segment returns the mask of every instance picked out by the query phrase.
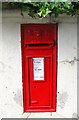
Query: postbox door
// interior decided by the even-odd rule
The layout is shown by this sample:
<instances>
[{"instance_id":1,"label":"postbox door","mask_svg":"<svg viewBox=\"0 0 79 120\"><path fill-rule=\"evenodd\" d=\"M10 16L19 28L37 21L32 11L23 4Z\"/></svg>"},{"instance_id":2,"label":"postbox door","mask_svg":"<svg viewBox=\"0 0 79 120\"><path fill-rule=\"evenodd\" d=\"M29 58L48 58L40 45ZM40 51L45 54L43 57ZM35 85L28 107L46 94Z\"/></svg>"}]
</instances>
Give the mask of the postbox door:
<instances>
[{"instance_id":1,"label":"postbox door","mask_svg":"<svg viewBox=\"0 0 79 120\"><path fill-rule=\"evenodd\" d=\"M29 85L30 83L29 88L29 106L32 108L48 108L46 107L50 108L52 107L51 102L52 96L51 92L50 87L52 80L51 82L52 77L51 72L52 70L50 65L52 65L51 61L52 63L51 57L46 57L42 58L38 57L40 58L30 58L29 61L29 69L30 81Z\"/></svg>"}]
</instances>

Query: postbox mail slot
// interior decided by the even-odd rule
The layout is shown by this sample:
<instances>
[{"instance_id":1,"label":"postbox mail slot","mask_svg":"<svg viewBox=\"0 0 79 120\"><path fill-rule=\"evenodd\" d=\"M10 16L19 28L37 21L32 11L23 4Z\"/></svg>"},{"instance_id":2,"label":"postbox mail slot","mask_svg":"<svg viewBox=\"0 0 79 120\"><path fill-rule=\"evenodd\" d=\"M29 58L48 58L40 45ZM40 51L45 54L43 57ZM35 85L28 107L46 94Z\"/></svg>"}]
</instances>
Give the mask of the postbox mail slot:
<instances>
[{"instance_id":1,"label":"postbox mail slot","mask_svg":"<svg viewBox=\"0 0 79 120\"><path fill-rule=\"evenodd\" d=\"M26 48L29 49L49 49L55 46L55 43L51 44L26 44Z\"/></svg>"},{"instance_id":2,"label":"postbox mail slot","mask_svg":"<svg viewBox=\"0 0 79 120\"><path fill-rule=\"evenodd\" d=\"M56 110L56 88L57 70L57 33L57 25L55 24L26 24L22 25L22 69L23 79L23 83L24 103L24 112L55 112Z\"/></svg>"},{"instance_id":3,"label":"postbox mail slot","mask_svg":"<svg viewBox=\"0 0 79 120\"><path fill-rule=\"evenodd\" d=\"M50 46L52 44L26 44L26 46L31 47L41 47L42 45L42 47L46 46Z\"/></svg>"}]
</instances>

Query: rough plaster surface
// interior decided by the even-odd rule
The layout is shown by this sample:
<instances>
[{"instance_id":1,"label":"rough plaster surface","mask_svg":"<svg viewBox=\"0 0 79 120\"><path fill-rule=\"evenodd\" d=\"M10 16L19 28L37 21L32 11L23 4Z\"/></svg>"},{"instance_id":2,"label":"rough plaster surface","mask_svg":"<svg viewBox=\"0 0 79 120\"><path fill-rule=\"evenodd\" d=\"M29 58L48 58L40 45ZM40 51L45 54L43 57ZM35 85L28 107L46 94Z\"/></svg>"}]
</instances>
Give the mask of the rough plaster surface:
<instances>
[{"instance_id":1,"label":"rough plaster surface","mask_svg":"<svg viewBox=\"0 0 79 120\"><path fill-rule=\"evenodd\" d=\"M79 60L79 18L78 16L77 23L77 57ZM77 96L79 96L79 86L78 88L79 82L79 67L77 67ZM77 106L78 104L77 108L78 117L79 119L79 97L77 97L78 101L77 99ZM79 62L78 61L77 66L79 66Z\"/></svg>"},{"instance_id":2,"label":"rough plaster surface","mask_svg":"<svg viewBox=\"0 0 79 120\"><path fill-rule=\"evenodd\" d=\"M2 117L11 118L36 118L73 118L77 116L77 60L77 23L75 19L73 20L74 22L71 21L72 18L68 18L69 19L65 23L63 22L64 20L58 24L58 60L57 87L57 111L52 113L53 112L35 113L23 113L23 102L22 83L22 70L21 65L22 67L21 60L21 45L20 28L20 24L23 23L22 18L19 18L21 21L18 23L16 18L13 16L12 22L11 20L11 14L8 13L10 16L3 16L2 33L2 41L0 41L0 47L2 51L2 56L0 60L0 83L2 84L1 89L1 106L0 104L1 113ZM63 19L67 19L67 18L63 18ZM13 13L14 15L16 14L14 13ZM27 20L27 18L24 19ZM7 20L8 18L8 22Z\"/></svg>"}]
</instances>

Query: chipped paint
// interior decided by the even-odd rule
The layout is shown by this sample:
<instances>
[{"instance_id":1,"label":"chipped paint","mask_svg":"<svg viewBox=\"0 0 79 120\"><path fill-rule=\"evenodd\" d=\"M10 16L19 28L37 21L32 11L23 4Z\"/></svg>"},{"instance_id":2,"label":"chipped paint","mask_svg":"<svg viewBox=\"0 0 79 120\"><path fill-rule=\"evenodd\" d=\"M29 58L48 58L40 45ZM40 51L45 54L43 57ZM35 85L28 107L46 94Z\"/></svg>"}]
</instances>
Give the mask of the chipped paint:
<instances>
[{"instance_id":1,"label":"chipped paint","mask_svg":"<svg viewBox=\"0 0 79 120\"><path fill-rule=\"evenodd\" d=\"M22 94L20 89L17 89L17 92L15 94L13 93L14 94L14 98L13 98L15 102L21 106L22 106L22 101L23 97L22 99Z\"/></svg>"},{"instance_id":2,"label":"chipped paint","mask_svg":"<svg viewBox=\"0 0 79 120\"><path fill-rule=\"evenodd\" d=\"M58 97L59 105L58 105L62 110L64 108L66 103L68 99L68 93L66 92L59 92Z\"/></svg>"}]
</instances>

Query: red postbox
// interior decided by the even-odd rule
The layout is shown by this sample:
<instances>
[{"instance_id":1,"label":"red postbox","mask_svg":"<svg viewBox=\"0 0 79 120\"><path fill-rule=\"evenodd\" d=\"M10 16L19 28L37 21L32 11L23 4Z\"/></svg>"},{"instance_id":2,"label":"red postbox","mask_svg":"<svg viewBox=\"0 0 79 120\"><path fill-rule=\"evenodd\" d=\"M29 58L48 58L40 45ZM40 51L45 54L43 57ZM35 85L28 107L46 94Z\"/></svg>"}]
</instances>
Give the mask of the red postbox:
<instances>
[{"instance_id":1,"label":"red postbox","mask_svg":"<svg viewBox=\"0 0 79 120\"><path fill-rule=\"evenodd\" d=\"M22 52L22 69L23 87L24 112L55 112L56 110L56 90L57 72L57 24L22 24L21 26Z\"/></svg>"}]
</instances>

